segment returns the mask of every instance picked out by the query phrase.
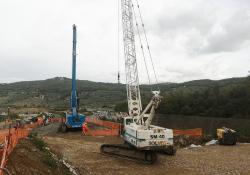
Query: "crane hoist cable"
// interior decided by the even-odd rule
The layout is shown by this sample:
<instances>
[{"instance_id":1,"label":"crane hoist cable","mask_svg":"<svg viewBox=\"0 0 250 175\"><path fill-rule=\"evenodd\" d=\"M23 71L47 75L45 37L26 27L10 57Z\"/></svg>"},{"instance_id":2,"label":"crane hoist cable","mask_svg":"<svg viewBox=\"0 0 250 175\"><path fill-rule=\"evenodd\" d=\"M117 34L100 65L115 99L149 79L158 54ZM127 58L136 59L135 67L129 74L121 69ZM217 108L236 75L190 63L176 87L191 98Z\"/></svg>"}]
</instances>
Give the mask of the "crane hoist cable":
<instances>
[{"instance_id":1,"label":"crane hoist cable","mask_svg":"<svg viewBox=\"0 0 250 175\"><path fill-rule=\"evenodd\" d=\"M136 0L137 6L138 10L141 23L144 35L147 46L148 51L149 55L153 70L156 83L159 91L160 91L158 79L157 77L155 68L152 56L151 51L149 44L147 35L144 22L143 23L142 15L139 4L138 0Z\"/></svg>"},{"instance_id":2,"label":"crane hoist cable","mask_svg":"<svg viewBox=\"0 0 250 175\"><path fill-rule=\"evenodd\" d=\"M117 59L118 73L117 77L118 79L118 84L120 84L120 0L118 0L117 3L118 7L117 10L118 8L117 13L117 50L118 48L117 53L117 57L118 61Z\"/></svg>"},{"instance_id":3,"label":"crane hoist cable","mask_svg":"<svg viewBox=\"0 0 250 175\"><path fill-rule=\"evenodd\" d=\"M151 85L151 81L150 78L147 64L145 54L143 45L141 36L138 23L134 7L134 5L132 2L132 8L134 16L135 21L136 23L136 27L140 43L142 52L142 54L144 61L145 66L147 74L149 85Z\"/></svg>"}]
</instances>

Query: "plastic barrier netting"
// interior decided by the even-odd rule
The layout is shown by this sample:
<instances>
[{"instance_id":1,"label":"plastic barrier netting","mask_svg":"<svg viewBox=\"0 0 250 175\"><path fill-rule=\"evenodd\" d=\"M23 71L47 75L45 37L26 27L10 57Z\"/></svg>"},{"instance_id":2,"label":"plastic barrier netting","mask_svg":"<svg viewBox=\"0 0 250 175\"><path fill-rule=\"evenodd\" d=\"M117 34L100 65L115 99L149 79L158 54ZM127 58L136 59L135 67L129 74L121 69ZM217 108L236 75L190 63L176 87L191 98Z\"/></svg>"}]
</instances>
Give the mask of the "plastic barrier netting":
<instances>
[{"instance_id":1,"label":"plastic barrier netting","mask_svg":"<svg viewBox=\"0 0 250 175\"><path fill-rule=\"evenodd\" d=\"M90 124L94 124L95 125L103 127L100 129L96 129L95 127L91 126L88 127L89 129L86 135L97 136L119 136L120 134L121 129L122 125L118 123L107 121L99 120L95 118L86 118L86 122Z\"/></svg>"},{"instance_id":2,"label":"plastic barrier netting","mask_svg":"<svg viewBox=\"0 0 250 175\"><path fill-rule=\"evenodd\" d=\"M185 135L195 137L201 137L203 135L203 131L202 128L197 128L195 129L180 130L175 129L173 130L174 134L174 136L183 135Z\"/></svg>"},{"instance_id":3,"label":"plastic barrier netting","mask_svg":"<svg viewBox=\"0 0 250 175\"><path fill-rule=\"evenodd\" d=\"M99 120L95 118L86 118L86 120L88 123L92 123L100 126L105 127L105 129L96 129L89 127L89 132L87 132L87 135L100 136L116 136L120 135L120 133L122 129L122 125L118 123L107 121ZM173 129L174 136L182 135L186 135L194 137L200 137L203 135L203 131L202 128L194 128L196 129L191 129L183 130Z\"/></svg>"},{"instance_id":4,"label":"plastic barrier netting","mask_svg":"<svg viewBox=\"0 0 250 175\"><path fill-rule=\"evenodd\" d=\"M33 128L37 127L43 124L43 120L42 118L38 118L38 121L35 123L31 124L27 124L25 125L21 128L12 128L1 130L0 131L0 144L1 142L0 149L1 162L0 167L0 175L4 175L6 173L2 170L6 168L5 167L8 159L8 157L18 143L19 139L26 138L29 134L32 129Z\"/></svg>"}]
</instances>

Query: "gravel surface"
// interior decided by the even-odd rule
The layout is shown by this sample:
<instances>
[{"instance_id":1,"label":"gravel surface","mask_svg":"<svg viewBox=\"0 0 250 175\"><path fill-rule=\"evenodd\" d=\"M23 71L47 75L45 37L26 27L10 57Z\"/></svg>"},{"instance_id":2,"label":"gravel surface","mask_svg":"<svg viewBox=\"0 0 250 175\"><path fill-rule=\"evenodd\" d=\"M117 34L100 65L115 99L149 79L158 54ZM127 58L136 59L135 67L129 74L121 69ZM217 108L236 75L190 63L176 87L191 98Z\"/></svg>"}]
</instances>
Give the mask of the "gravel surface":
<instances>
[{"instance_id":1,"label":"gravel surface","mask_svg":"<svg viewBox=\"0 0 250 175\"><path fill-rule=\"evenodd\" d=\"M68 133L64 134L56 133L45 136L45 141L49 144L53 151L61 155L77 168L80 174L90 174L94 175L109 174L121 175L132 174L156 175L160 174L177 175L250 175L250 144L239 144L235 146L221 146L217 145L213 146L205 146L200 148L178 149L177 154L174 156L158 155L158 161L153 165L146 165L140 164L126 160L110 157L100 154L100 146L104 143L122 143L121 139L117 137L96 137L82 136L80 132L76 132L72 133Z\"/></svg>"},{"instance_id":2,"label":"gravel surface","mask_svg":"<svg viewBox=\"0 0 250 175\"><path fill-rule=\"evenodd\" d=\"M45 135L58 133L58 130L61 125L61 123L51 123L48 125L44 126L33 129L32 132L36 132L40 135L43 136Z\"/></svg>"}]
</instances>

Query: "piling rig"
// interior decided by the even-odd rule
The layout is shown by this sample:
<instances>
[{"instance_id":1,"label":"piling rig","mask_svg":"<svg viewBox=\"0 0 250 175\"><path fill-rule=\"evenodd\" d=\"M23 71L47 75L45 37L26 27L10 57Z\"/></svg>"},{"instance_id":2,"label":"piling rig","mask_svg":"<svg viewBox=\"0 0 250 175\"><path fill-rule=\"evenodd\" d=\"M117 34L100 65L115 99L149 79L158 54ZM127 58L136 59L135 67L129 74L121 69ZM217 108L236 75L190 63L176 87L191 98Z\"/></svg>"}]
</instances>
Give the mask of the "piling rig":
<instances>
[{"instance_id":1,"label":"piling rig","mask_svg":"<svg viewBox=\"0 0 250 175\"><path fill-rule=\"evenodd\" d=\"M72 59L72 73L71 92L70 104L71 106L71 113L67 114L66 112L65 115L65 121L66 122L62 123L61 128L62 132L66 132L70 129L80 129L85 121L86 116L78 113L79 105L79 101L80 101L77 94L76 81L76 60L77 52L76 54L77 35L77 31L75 23L73 26L73 40Z\"/></svg>"},{"instance_id":2,"label":"piling rig","mask_svg":"<svg viewBox=\"0 0 250 175\"><path fill-rule=\"evenodd\" d=\"M173 145L173 130L157 126L151 124L155 115L155 111L158 107L162 99L159 89L152 91L152 98L144 110L142 110L142 107L140 91L138 74L135 41L135 35L134 28L138 29L137 31L140 41L141 41L140 31L138 27L138 22L136 21L136 27L134 25L134 20L136 20L135 12L135 7L132 0L121 0L123 34L124 50L127 94L128 110L128 116L123 118L123 124L124 128L121 136L124 140L124 144L105 144L101 146L101 153L109 155L129 159L135 161L152 164L156 161L158 152L174 155L176 151ZM152 58L143 22L142 25L147 44L147 49L148 49L150 58ZM141 50L143 51L143 46L141 42ZM139 10L138 0L137 2L137 6ZM145 56L144 52L142 56Z\"/></svg>"}]
</instances>

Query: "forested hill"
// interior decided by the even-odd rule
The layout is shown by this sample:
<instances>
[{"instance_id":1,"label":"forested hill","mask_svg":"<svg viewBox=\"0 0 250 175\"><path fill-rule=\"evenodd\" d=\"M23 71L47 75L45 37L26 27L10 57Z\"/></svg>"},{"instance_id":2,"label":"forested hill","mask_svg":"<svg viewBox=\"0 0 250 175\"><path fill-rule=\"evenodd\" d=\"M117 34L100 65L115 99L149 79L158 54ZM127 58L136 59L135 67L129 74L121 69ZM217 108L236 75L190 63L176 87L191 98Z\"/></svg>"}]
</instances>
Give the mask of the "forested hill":
<instances>
[{"instance_id":1,"label":"forested hill","mask_svg":"<svg viewBox=\"0 0 250 175\"><path fill-rule=\"evenodd\" d=\"M214 117L223 117L227 118L231 117L240 118L250 118L250 77L245 78L240 78L228 79L217 81L212 81L208 80L187 82L182 84L182 87L179 87L175 90L169 91L165 90L163 95L164 99L162 103L158 112L163 113L171 114L194 115Z\"/></svg>"},{"instance_id":2,"label":"forested hill","mask_svg":"<svg viewBox=\"0 0 250 175\"><path fill-rule=\"evenodd\" d=\"M174 114L197 115L219 117L231 117L250 118L250 77L244 78L233 78L216 81L208 80L199 80L182 83L165 83L159 84L163 97L164 97L158 112L170 114ZM71 85L71 80L67 78L62 78L58 77L52 79L37 81L20 82L8 84L0 84L0 107L14 106L25 107L65 108L69 106L70 91ZM125 85L121 84L93 82L82 80L78 80L77 83L82 108L103 108L101 107L114 108L117 110L126 110L126 90ZM141 85L141 91L143 100L143 104L146 104L150 97L150 91L153 87L146 85Z\"/></svg>"}]
</instances>

